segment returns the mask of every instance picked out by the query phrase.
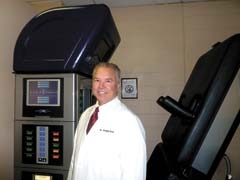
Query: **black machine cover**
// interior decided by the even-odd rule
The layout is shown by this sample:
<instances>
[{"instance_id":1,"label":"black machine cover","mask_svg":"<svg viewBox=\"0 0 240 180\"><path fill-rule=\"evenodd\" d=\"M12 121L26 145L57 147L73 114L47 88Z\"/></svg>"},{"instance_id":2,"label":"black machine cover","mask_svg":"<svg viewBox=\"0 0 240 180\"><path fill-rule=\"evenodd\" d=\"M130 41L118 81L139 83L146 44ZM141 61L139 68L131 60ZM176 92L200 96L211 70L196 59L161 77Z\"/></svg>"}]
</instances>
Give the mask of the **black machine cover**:
<instances>
[{"instance_id":1,"label":"black machine cover","mask_svg":"<svg viewBox=\"0 0 240 180\"><path fill-rule=\"evenodd\" d=\"M202 151L199 150L206 141L207 135L217 119L215 118L222 104L224 99L228 92L235 77L239 71L240 63L240 34L236 34L222 42L214 45L213 48L200 57L195 66L182 92L178 101L168 96L165 97L161 96L156 102L170 113L172 113L162 133L162 142L157 144L148 162L148 167L147 180L204 180L211 179L233 136L240 122L240 107L236 107L237 115L233 114L233 120L229 122L229 129L224 129L226 124L220 122L213 137L210 145L217 142L219 146L214 147L211 152L207 150L202 153L213 153L210 157L214 157L212 162L203 162L207 168L205 171L199 171L196 167L197 158ZM219 140L220 135L223 131L227 131L225 138Z\"/></svg>"},{"instance_id":2,"label":"black machine cover","mask_svg":"<svg viewBox=\"0 0 240 180\"><path fill-rule=\"evenodd\" d=\"M120 41L120 37L113 19L109 8L105 5L101 4L89 5L53 8L43 12L36 16L24 27L17 40L14 52L14 57L13 68L15 73L77 73L87 75L91 75L93 69L96 64L102 61L108 61L117 47Z\"/></svg>"}]
</instances>

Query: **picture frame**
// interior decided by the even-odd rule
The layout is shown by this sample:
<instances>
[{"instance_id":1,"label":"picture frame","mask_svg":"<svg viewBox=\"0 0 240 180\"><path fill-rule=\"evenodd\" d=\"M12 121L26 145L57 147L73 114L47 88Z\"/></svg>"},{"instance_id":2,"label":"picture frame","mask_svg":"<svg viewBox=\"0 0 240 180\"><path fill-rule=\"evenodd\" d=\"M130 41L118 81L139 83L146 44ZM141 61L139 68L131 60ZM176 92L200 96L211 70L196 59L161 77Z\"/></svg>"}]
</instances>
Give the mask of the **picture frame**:
<instances>
[{"instance_id":1,"label":"picture frame","mask_svg":"<svg viewBox=\"0 0 240 180\"><path fill-rule=\"evenodd\" d=\"M138 97L138 79L136 78L121 78L121 98L124 99L137 99Z\"/></svg>"}]
</instances>

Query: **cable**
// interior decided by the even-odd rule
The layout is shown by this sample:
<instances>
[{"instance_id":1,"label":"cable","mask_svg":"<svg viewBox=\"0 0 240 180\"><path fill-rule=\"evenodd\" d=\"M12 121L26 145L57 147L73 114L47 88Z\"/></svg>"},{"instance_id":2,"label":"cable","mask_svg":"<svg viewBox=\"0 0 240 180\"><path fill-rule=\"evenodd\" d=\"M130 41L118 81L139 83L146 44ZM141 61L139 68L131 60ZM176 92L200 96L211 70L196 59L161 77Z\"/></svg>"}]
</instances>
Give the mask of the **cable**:
<instances>
[{"instance_id":1,"label":"cable","mask_svg":"<svg viewBox=\"0 0 240 180\"><path fill-rule=\"evenodd\" d=\"M231 169L231 162L229 156L226 154L224 154L223 158L224 158L226 165L227 171L226 172L226 176L225 180L232 180Z\"/></svg>"}]
</instances>

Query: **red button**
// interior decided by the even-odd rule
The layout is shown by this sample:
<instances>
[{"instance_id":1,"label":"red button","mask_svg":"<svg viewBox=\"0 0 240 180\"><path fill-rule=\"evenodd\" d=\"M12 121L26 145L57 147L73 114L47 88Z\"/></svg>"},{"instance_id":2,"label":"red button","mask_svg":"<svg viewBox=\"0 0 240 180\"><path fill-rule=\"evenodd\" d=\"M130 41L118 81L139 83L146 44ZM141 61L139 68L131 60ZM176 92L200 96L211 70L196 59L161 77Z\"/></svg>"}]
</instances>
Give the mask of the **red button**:
<instances>
[{"instance_id":1,"label":"red button","mask_svg":"<svg viewBox=\"0 0 240 180\"><path fill-rule=\"evenodd\" d=\"M53 159L59 159L59 155L53 155Z\"/></svg>"},{"instance_id":2,"label":"red button","mask_svg":"<svg viewBox=\"0 0 240 180\"><path fill-rule=\"evenodd\" d=\"M53 136L59 136L59 132L53 132Z\"/></svg>"}]
</instances>

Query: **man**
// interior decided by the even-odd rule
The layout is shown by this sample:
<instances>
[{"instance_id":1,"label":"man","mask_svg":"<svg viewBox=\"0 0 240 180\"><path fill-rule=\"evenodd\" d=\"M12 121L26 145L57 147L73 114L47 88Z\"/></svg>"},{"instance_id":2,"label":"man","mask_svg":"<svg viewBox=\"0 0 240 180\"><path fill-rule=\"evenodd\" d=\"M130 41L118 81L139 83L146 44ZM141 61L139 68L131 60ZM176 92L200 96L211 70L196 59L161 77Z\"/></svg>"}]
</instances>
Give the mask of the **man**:
<instances>
[{"instance_id":1,"label":"man","mask_svg":"<svg viewBox=\"0 0 240 180\"><path fill-rule=\"evenodd\" d=\"M74 148L68 178L68 180L145 180L146 176L146 153L145 132L140 119L123 104L118 98L118 94L120 87L120 70L117 65L110 63L103 62L96 65L93 72L92 87L92 94L97 98L97 103L86 110L81 117L75 134L74 143ZM98 106L98 119L92 127L91 130L88 126L90 117Z\"/></svg>"}]
</instances>

